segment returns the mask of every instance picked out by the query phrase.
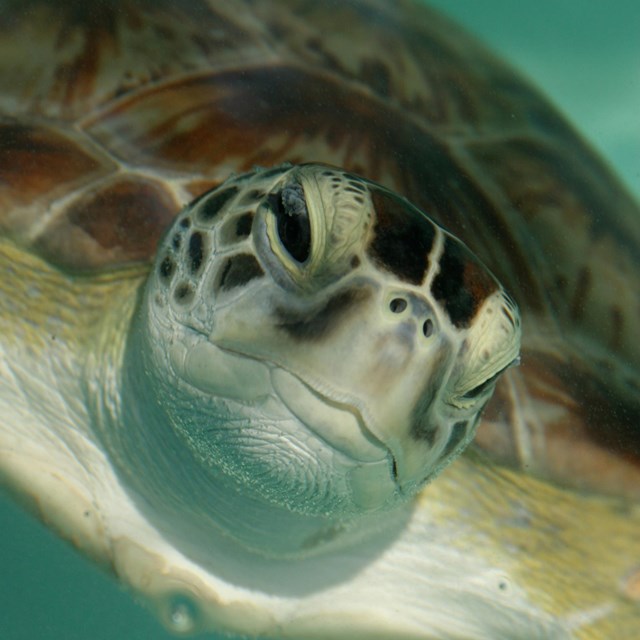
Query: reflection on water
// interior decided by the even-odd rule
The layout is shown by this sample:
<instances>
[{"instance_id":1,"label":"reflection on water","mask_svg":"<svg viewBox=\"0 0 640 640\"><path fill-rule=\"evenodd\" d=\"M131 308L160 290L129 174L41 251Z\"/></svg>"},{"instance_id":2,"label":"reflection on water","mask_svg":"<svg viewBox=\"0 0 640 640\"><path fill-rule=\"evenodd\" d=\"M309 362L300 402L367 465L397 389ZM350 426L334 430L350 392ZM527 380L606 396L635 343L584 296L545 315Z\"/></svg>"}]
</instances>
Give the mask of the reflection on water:
<instances>
[{"instance_id":1,"label":"reflection on water","mask_svg":"<svg viewBox=\"0 0 640 640\"><path fill-rule=\"evenodd\" d=\"M434 0L434 4L446 8L497 45L517 64L526 66L532 77L541 79L540 83L617 166L631 188L640 195L640 122L637 118L637 106L640 102L640 79L637 62L640 58L640 45L637 39L637 26L640 22L640 10L633 0L619 1L614 12L602 5L586 8L580 0L567 1L541 0L533 5L516 3ZM7 502L0 503L0 521L3 531L0 551L0 637L6 640L91 638L95 640L122 638L133 640L169 638L156 621L139 608L113 583Z\"/></svg>"}]
</instances>

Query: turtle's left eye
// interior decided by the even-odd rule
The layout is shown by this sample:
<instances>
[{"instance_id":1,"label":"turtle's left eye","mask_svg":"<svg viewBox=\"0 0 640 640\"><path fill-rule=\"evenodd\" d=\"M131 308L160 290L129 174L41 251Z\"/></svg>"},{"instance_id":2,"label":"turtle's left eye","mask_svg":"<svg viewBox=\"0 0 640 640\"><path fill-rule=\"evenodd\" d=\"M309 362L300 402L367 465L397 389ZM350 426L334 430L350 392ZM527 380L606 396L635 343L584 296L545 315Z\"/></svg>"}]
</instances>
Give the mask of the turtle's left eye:
<instances>
[{"instance_id":1,"label":"turtle's left eye","mask_svg":"<svg viewBox=\"0 0 640 640\"><path fill-rule=\"evenodd\" d=\"M480 395L496 382L498 377L503 372L501 371L466 393L463 396L464 399L474 399Z\"/></svg>"},{"instance_id":2,"label":"turtle's left eye","mask_svg":"<svg viewBox=\"0 0 640 640\"><path fill-rule=\"evenodd\" d=\"M277 231L281 242L283 246L293 259L300 263L306 261L311 251L311 232L308 212L302 187L297 183L284 188L279 192L268 197L270 207L277 219Z\"/></svg>"},{"instance_id":3,"label":"turtle's left eye","mask_svg":"<svg viewBox=\"0 0 640 640\"><path fill-rule=\"evenodd\" d=\"M465 399L475 399L488 389L488 388L493 386L501 375L508 369L513 366L518 366L520 358L516 358L513 362L510 363L495 374L476 387L465 393L462 397Z\"/></svg>"}]
</instances>

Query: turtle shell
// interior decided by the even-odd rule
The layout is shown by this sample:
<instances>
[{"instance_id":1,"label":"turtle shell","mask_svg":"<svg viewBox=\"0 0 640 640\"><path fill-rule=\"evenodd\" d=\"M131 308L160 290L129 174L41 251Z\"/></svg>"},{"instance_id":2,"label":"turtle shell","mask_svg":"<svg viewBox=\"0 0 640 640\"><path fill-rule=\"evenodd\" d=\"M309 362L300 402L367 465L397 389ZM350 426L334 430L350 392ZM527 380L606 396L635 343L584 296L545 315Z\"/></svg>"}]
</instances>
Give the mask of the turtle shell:
<instances>
[{"instance_id":1,"label":"turtle shell","mask_svg":"<svg viewBox=\"0 0 640 640\"><path fill-rule=\"evenodd\" d=\"M359 0L327 7L311 0L173 3L168 0L130 0L120 3L5 1L0 12L0 231L61 269L83 278L153 258L159 238L182 205L235 172L286 162L320 161L338 165L401 192L471 247L515 296L524 314L523 366L505 376L480 428L478 443L504 461L572 484L640 496L640 344L634 335L640 308L640 211L612 174L543 97L457 27L419 3Z\"/></svg>"}]
</instances>

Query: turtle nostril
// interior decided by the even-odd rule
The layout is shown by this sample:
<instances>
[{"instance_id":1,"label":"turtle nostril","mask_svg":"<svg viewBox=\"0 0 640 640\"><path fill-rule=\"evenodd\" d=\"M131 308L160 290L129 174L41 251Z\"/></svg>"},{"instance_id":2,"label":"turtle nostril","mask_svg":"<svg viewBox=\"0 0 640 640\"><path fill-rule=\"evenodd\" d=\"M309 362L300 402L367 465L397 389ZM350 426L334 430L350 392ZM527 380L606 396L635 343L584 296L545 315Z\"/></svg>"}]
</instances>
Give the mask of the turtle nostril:
<instances>
[{"instance_id":1,"label":"turtle nostril","mask_svg":"<svg viewBox=\"0 0 640 640\"><path fill-rule=\"evenodd\" d=\"M434 327L433 322L431 319L427 319L423 324L422 330L425 337L429 337L433 334L434 330Z\"/></svg>"},{"instance_id":2,"label":"turtle nostril","mask_svg":"<svg viewBox=\"0 0 640 640\"><path fill-rule=\"evenodd\" d=\"M406 300L399 298L395 298L391 300L389 306L390 310L394 313L399 313L403 312L406 308L407 304Z\"/></svg>"}]
</instances>

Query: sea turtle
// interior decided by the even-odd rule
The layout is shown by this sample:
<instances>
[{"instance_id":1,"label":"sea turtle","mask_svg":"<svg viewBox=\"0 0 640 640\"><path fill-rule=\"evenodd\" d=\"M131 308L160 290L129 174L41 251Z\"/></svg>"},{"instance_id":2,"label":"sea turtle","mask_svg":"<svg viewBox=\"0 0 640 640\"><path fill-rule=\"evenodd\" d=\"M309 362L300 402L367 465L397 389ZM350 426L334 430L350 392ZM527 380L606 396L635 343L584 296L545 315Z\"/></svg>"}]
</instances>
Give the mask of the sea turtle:
<instances>
[{"instance_id":1,"label":"sea turtle","mask_svg":"<svg viewBox=\"0 0 640 640\"><path fill-rule=\"evenodd\" d=\"M638 208L602 164L539 95L458 28L418 3L363 0L332 4L307 0L172 3L166 0L114 2L5 2L0 10L0 287L0 471L7 487L61 535L125 582L177 633L217 630L247 636L311 638L633 638L640 624L639 342L635 339L640 251ZM476 448L442 470L468 444L481 414Z\"/></svg>"}]
</instances>

